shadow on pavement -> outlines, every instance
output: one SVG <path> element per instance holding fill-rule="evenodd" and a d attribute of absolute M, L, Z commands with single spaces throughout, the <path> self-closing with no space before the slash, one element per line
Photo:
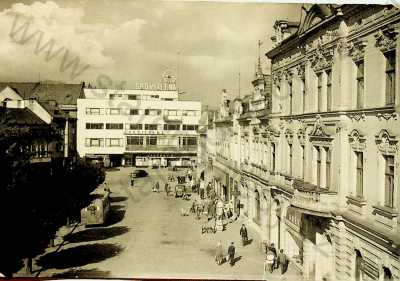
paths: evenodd
<path fill-rule="evenodd" d="M 100 262 L 107 259 L 118 255 L 122 252 L 123 248 L 119 245 L 108 243 L 100 244 L 96 243 L 94 244 L 90 244 L 77 246 L 72 248 L 68 248 L 57 252 L 52 252 L 44 255 L 37 261 L 37 265 L 42 267 L 44 269 L 54 268 L 57 269 L 64 269 L 74 267 L 78 267 L 83 266 L 89 264 Z"/>
<path fill-rule="evenodd" d="M 250 245 L 253 241 L 253 239 L 249 239 L 245 242 L 244 246 Z"/>
<path fill-rule="evenodd" d="M 110 271 L 103 271 L 96 269 L 72 269 L 70 270 L 52 275 L 52 277 L 59 278 L 98 278 L 96 279 L 103 278 L 109 278 L 110 276 Z"/>
<path fill-rule="evenodd" d="M 118 209 L 120 208 L 117 204 L 117 208 L 114 208 L 114 206 L 111 206 L 111 208 L 109 216 L 104 226 L 110 226 L 120 222 L 123 220 L 126 211 L 124 210 Z"/>
<path fill-rule="evenodd" d="M 125 196 L 110 196 L 110 202 L 114 203 L 117 202 L 122 202 L 127 200 L 129 198 Z"/>
<path fill-rule="evenodd" d="M 128 232 L 129 228 L 125 226 L 114 226 L 116 227 L 104 228 L 93 228 L 87 229 L 74 233 L 66 235 L 64 239 L 70 243 L 74 243 L 94 241 L 103 240 L 124 234 Z"/>

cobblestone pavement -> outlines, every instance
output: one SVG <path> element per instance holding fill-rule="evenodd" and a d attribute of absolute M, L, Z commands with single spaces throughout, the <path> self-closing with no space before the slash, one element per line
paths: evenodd
<path fill-rule="evenodd" d="M 156 181 L 161 181 L 160 190 L 162 191 L 168 171 L 148 169 L 149 176 L 137 179 L 133 188 L 129 186 L 129 173 L 133 168 L 122 168 L 107 172 L 106 182 L 112 193 L 112 215 L 107 226 L 86 228 L 79 226 L 66 240 L 59 250 L 55 253 L 56 248 L 47 249 L 45 254 L 35 259 L 35 267 L 40 277 L 69 277 L 92 278 L 106 277 L 119 278 L 178 278 L 221 279 L 236 279 L 259 280 L 263 278 L 263 260 L 264 256 L 261 250 L 260 243 L 253 231 L 249 228 L 249 239 L 253 239 L 250 245 L 243 247 L 240 242 L 239 229 L 242 222 L 242 217 L 233 223 L 229 223 L 225 231 L 214 234 L 201 234 L 201 226 L 206 219 L 197 220 L 193 215 L 181 216 L 181 208 L 189 209 L 191 202 L 170 196 L 166 196 L 164 192 L 154 193 L 151 189 Z M 214 262 L 215 246 L 220 239 L 226 251 L 231 240 L 235 243 L 238 260 L 232 268 L 227 262 L 219 266 Z M 298 273 L 289 265 L 288 272 L 281 276 L 277 269 L 272 275 L 268 273 L 267 280 L 300 280 Z M 20 273 L 16 276 L 24 276 Z"/>

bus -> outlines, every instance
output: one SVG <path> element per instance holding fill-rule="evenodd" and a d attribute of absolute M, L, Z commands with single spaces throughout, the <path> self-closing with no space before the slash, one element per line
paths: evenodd
<path fill-rule="evenodd" d="M 110 203 L 109 192 L 105 190 L 105 193 L 101 195 L 97 198 L 92 201 L 90 205 L 86 207 L 81 210 L 81 223 L 86 226 L 95 225 L 100 225 L 105 224 L 106 221 L 108 217 L 110 210 Z"/>

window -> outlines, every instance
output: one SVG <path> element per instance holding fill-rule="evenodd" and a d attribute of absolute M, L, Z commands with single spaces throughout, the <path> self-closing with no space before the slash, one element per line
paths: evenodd
<path fill-rule="evenodd" d="M 182 126 L 182 130 L 196 130 L 198 129 L 198 125 L 186 125 L 186 124 Z"/>
<path fill-rule="evenodd" d="M 325 148 L 326 157 L 325 158 L 326 177 L 325 185 L 327 189 L 329 189 L 331 180 L 331 150 L 329 148 Z"/>
<path fill-rule="evenodd" d="M 108 139 L 107 137 L 106 142 L 106 146 L 113 147 L 117 147 L 121 146 L 121 142 L 120 139 L 116 138 L 114 138 Z"/>
<path fill-rule="evenodd" d="M 161 114 L 161 110 L 153 109 L 145 109 L 145 115 L 149 115 L 154 116 L 159 115 Z"/>
<path fill-rule="evenodd" d="M 182 145 L 185 146 L 192 146 L 197 145 L 197 138 L 195 137 L 183 137 L 182 140 Z"/>
<path fill-rule="evenodd" d="M 357 250 L 355 250 L 356 254 L 355 263 L 355 281 L 362 281 L 363 266 L 364 262 L 361 253 Z"/>
<path fill-rule="evenodd" d="M 86 129 L 102 129 L 104 128 L 104 124 L 102 123 L 86 123 Z"/>
<path fill-rule="evenodd" d="M 383 280 L 386 281 L 390 281 L 394 280 L 393 277 L 393 276 L 389 268 L 385 267 L 383 267 Z"/>
<path fill-rule="evenodd" d="M 129 111 L 129 115 L 139 115 L 139 110 L 137 109 L 130 109 Z"/>
<path fill-rule="evenodd" d="M 292 95 L 293 87 L 292 81 L 289 81 L 288 85 L 288 89 L 289 105 L 289 114 L 292 115 L 293 111 L 293 99 Z"/>
<path fill-rule="evenodd" d="M 109 110 L 109 114 L 112 115 L 120 115 L 120 109 L 118 108 L 110 108 Z"/>
<path fill-rule="evenodd" d="M 127 145 L 141 145 L 142 147 L 143 143 L 143 137 L 137 136 L 128 136 L 127 139 Z"/>
<path fill-rule="evenodd" d="M 167 112 L 169 116 L 177 116 L 177 111 L 175 110 L 168 110 L 168 112 Z"/>
<path fill-rule="evenodd" d="M 290 144 L 288 145 L 289 153 L 289 175 L 292 175 L 292 167 L 293 153 L 293 149 L 292 144 Z"/>
<path fill-rule="evenodd" d="M 123 123 L 106 123 L 106 129 L 111 129 L 122 130 L 123 128 Z"/>
<path fill-rule="evenodd" d="M 100 109 L 101 108 L 86 108 L 86 114 L 91 115 L 99 115 L 101 114 Z"/>
<path fill-rule="evenodd" d="M 102 147 L 103 145 L 104 139 L 100 138 L 88 138 L 84 141 L 86 142 L 86 146 L 91 147 Z"/>
<path fill-rule="evenodd" d="M 355 152 L 356 160 L 356 197 L 362 198 L 363 196 L 363 153 L 361 152 Z"/>
<path fill-rule="evenodd" d="M 158 128 L 157 124 L 145 124 L 145 130 L 157 130 L 157 126 Z"/>
<path fill-rule="evenodd" d="M 306 92 L 305 79 L 306 78 L 302 77 L 301 82 L 302 98 L 303 113 L 305 113 L 306 109 Z"/>
<path fill-rule="evenodd" d="M 143 128 L 142 124 L 129 124 L 129 129 L 132 130 L 142 130 Z"/>
<path fill-rule="evenodd" d="M 302 152 L 302 178 L 305 179 L 305 171 L 306 167 L 305 158 L 305 146 L 303 146 L 305 145 L 301 146 Z"/>
<path fill-rule="evenodd" d="M 361 61 L 357 63 L 357 98 L 356 103 L 357 109 L 362 109 L 364 106 L 364 61 Z"/>
<path fill-rule="evenodd" d="M 316 147 L 317 159 L 317 186 L 320 186 L 321 182 L 321 151 L 319 147 Z"/>
<path fill-rule="evenodd" d="M 387 207 L 392 208 L 394 207 L 394 156 L 384 156 L 385 162 L 385 204 L 383 204 Z"/>
<path fill-rule="evenodd" d="M 322 72 L 317 74 L 318 83 L 317 86 L 317 98 L 318 112 L 321 112 L 322 110 Z"/>
<path fill-rule="evenodd" d="M 146 137 L 146 144 L 149 145 L 153 146 L 157 145 L 157 137 L 156 137 L 150 136 L 152 137 Z"/>
<path fill-rule="evenodd" d="M 117 98 L 122 98 L 122 95 L 120 94 L 110 94 L 109 97 L 110 100 L 113 100 Z"/>
<path fill-rule="evenodd" d="M 395 101 L 395 79 L 396 79 L 395 75 L 396 59 L 396 55 L 395 51 L 391 51 L 385 54 L 386 60 L 386 105 L 394 105 Z"/>
<path fill-rule="evenodd" d="M 272 162 L 271 160 L 272 171 L 275 171 L 276 169 L 276 145 L 277 144 L 273 143 L 271 145 L 271 150 L 272 158 L 271 156 Z"/>
<path fill-rule="evenodd" d="M 327 78 L 326 87 L 327 107 L 327 111 L 331 111 L 332 109 L 332 72 L 330 69 L 326 71 Z"/>
<path fill-rule="evenodd" d="M 137 100 L 137 95 L 128 95 L 128 100 Z"/>
<path fill-rule="evenodd" d="M 178 124 L 164 124 L 164 130 L 180 130 L 180 125 Z"/>

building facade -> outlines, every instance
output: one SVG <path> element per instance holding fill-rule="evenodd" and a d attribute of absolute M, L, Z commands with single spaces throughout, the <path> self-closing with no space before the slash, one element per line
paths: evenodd
<path fill-rule="evenodd" d="M 243 113 L 236 118 L 239 126 L 235 128 L 233 120 L 222 129 L 236 132 L 240 137 L 238 151 L 234 153 L 239 155 L 240 195 L 249 223 L 253 225 L 267 242 L 285 250 L 294 266 L 302 273 L 304 280 L 400 280 L 400 239 L 399 144 L 400 133 L 399 46 L 400 10 L 392 6 L 362 5 L 307 5 L 302 10 L 302 20 L 298 24 L 291 22 L 288 30 L 286 21 L 278 21 L 275 25 L 274 47 L 266 54 L 271 61 L 272 88 L 270 112 L 255 111 L 248 97 L 242 100 Z M 218 148 L 217 157 L 237 141 L 227 138 Z"/>
<path fill-rule="evenodd" d="M 193 101 L 179 101 L 177 89 L 173 88 L 148 90 L 144 89 L 129 90 L 94 89 L 88 88 L 84 90 L 84 98 L 78 100 L 78 151 L 80 156 L 89 159 L 97 159 L 106 165 L 163 166 L 191 166 L 197 163 L 198 158 L 198 127 L 201 116 L 201 103 Z"/>
<path fill-rule="evenodd" d="M 84 84 L 70 84 L 58 83 L 36 82 L 0 82 L 0 101 L 4 109 L 4 113 L 8 115 L 7 119 L 12 117 L 18 119 L 20 115 L 21 120 L 12 121 L 2 120 L 5 122 L 12 122 L 20 127 L 28 119 L 35 123 L 42 123 L 46 125 L 50 131 L 54 129 L 58 135 L 57 140 L 47 144 L 47 140 L 36 141 L 30 149 L 33 154 L 38 156 L 41 162 L 53 160 L 60 160 L 64 164 L 76 160 L 76 123 L 77 101 L 78 97 L 82 95 Z M 36 122 L 35 120 L 41 120 Z"/>

